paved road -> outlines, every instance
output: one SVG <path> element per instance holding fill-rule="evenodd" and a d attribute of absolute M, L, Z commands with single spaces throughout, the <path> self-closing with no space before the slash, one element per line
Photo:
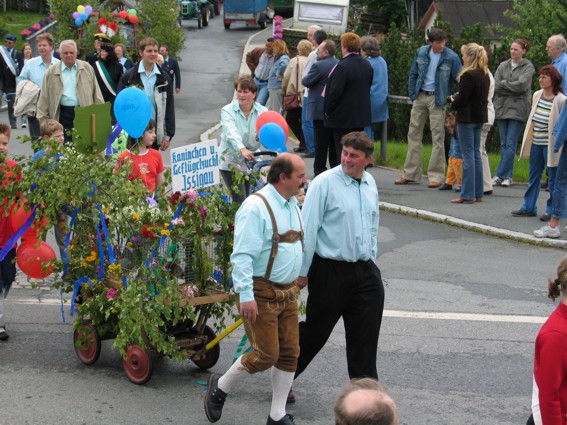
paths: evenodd
<path fill-rule="evenodd" d="M 508 425 L 524 423 L 529 411 L 534 340 L 540 325 L 555 307 L 545 296 L 546 278 L 552 275 L 565 250 L 539 247 L 398 214 L 382 212 L 379 235 L 380 253 L 378 261 L 386 287 L 386 309 L 379 346 L 378 371 L 399 405 L 402 424 L 491 424 Z M 58 295 L 48 288 L 38 290 L 15 288 L 8 297 L 10 342 L 0 344 L 0 386 L 3 396 L 1 424 L 156 424 L 207 424 L 202 408 L 204 383 L 209 373 L 199 371 L 189 361 L 177 365 L 165 359 L 157 363 L 153 378 L 146 386 L 133 386 L 122 373 L 119 355 L 110 349 L 111 341 L 104 342 L 100 361 L 90 368 L 81 364 L 73 353 L 71 320 L 62 323 Z M 188 29 L 187 48 L 183 53 L 183 92 L 176 97 L 178 130 L 174 146 L 196 141 L 201 133 L 218 121 L 218 109 L 231 99 L 231 82 L 240 61 L 243 46 L 252 31 L 238 28 L 225 32 L 218 18 L 202 31 Z M 490 224 L 527 234 L 540 223 L 534 219 L 512 219 L 509 212 L 521 198 L 522 186 L 497 190 L 481 204 L 460 207 L 447 203 L 450 195 L 421 186 L 394 187 L 395 172 L 374 168 L 383 203 L 400 205 L 456 217 L 472 223 Z M 295 385 L 298 402 L 289 408 L 299 424 L 319 425 L 333 423 L 332 405 L 337 392 L 346 379 L 344 332 L 339 323 L 326 347 Z M 270 404 L 267 374 L 254 375 L 229 397 L 221 424 L 264 424 Z M 222 343 L 221 360 L 211 371 L 223 373 L 230 364 L 242 331 L 238 330 Z M 0 114 L 0 121 L 6 121 L 5 112 Z M 262 40 L 265 34 L 252 41 Z"/>

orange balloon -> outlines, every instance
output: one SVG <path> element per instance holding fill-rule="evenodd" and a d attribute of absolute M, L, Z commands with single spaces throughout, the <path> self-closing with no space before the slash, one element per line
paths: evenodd
<path fill-rule="evenodd" d="M 39 242 L 31 240 L 27 240 L 19 246 L 16 252 L 16 260 L 17 264 L 23 273 L 32 278 L 37 278 L 39 279 L 47 277 L 53 272 L 55 265 L 51 265 L 48 267 L 43 267 L 44 265 L 56 259 L 55 253 L 52 247 L 45 242 Z"/>
<path fill-rule="evenodd" d="M 256 124 L 256 134 L 259 134 L 261 128 L 264 124 L 272 122 L 278 125 L 283 129 L 287 140 L 289 136 L 289 128 L 287 123 L 284 117 L 279 113 L 275 111 L 265 111 L 259 115 Z"/>

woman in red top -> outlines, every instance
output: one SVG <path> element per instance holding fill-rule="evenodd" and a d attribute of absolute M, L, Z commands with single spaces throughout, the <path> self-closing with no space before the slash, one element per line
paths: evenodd
<path fill-rule="evenodd" d="M 132 171 L 128 178 L 129 180 L 140 179 L 148 189 L 150 193 L 154 192 L 156 188 L 164 183 L 164 166 L 160 151 L 150 149 L 156 137 L 156 121 L 150 120 L 148 126 L 143 134 L 137 142 L 133 139 L 129 137 L 130 149 L 122 153 L 118 159 L 117 168 L 124 163 L 126 158 L 130 159 L 132 166 Z"/>
<path fill-rule="evenodd" d="M 548 297 L 554 300 L 561 295 L 562 299 L 557 308 L 550 316 L 541 329 L 536 339 L 534 369 L 534 378 L 537 392 L 534 388 L 534 393 L 538 393 L 539 405 L 541 416 L 541 424 L 546 425 L 562 425 L 567 423 L 567 357 L 565 353 L 567 353 L 567 256 L 560 263 L 557 270 L 557 278 L 549 281 L 549 290 Z M 537 412 L 534 408 L 534 419 L 536 419 Z"/>

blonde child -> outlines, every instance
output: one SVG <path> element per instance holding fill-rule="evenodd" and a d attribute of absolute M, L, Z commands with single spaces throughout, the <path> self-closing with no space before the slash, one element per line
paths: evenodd
<path fill-rule="evenodd" d="M 124 163 L 127 158 L 131 161 L 132 171 L 128 178 L 129 180 L 140 179 L 148 189 L 150 193 L 154 192 L 156 188 L 164 183 L 164 167 L 162 158 L 160 152 L 151 148 L 152 145 L 156 138 L 156 122 L 151 119 L 143 135 L 138 139 L 133 139 L 129 136 L 129 142 L 130 148 L 119 156 L 117 164 L 117 168 Z"/>
<path fill-rule="evenodd" d="M 447 112 L 445 119 L 445 129 L 451 136 L 451 140 L 449 153 L 448 165 L 445 182 L 439 188 L 439 190 L 450 190 L 455 189 L 455 191 L 459 191 L 462 184 L 462 167 L 463 161 L 458 139 L 456 124 L 456 115 L 452 112 Z"/>
<path fill-rule="evenodd" d="M 0 341 L 6 341 L 9 337 L 5 329 L 4 301 L 15 279 L 16 273 L 16 268 L 14 260 L 16 253 L 16 246 L 14 246 L 0 262 Z M 7 157 L 9 142 L 11 132 L 9 124 L 0 123 L 0 175 L 2 175 L 1 187 L 8 185 L 15 179 L 17 180 L 21 179 L 21 174 L 17 170 L 18 164 Z M 0 249 L 6 244 L 16 229 L 12 228 L 10 216 L 5 215 L 6 199 L 0 206 Z"/>

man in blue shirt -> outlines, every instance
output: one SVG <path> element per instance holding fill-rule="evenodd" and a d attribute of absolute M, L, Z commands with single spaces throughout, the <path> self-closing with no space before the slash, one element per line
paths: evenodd
<path fill-rule="evenodd" d="M 413 101 L 408 134 L 408 149 L 404 167 L 403 177 L 394 182 L 398 185 L 420 182 L 422 173 L 422 141 L 424 126 L 429 117 L 432 140 L 432 151 L 427 171 L 430 188 L 437 188 L 442 184 L 445 174 L 444 117 L 447 98 L 451 93 L 453 84 L 456 80 L 461 67 L 461 61 L 455 52 L 445 46 L 447 38 L 446 32 L 437 28 L 431 28 L 428 35 L 429 44 L 419 48 L 411 68 L 408 84 L 409 97 Z"/>
<path fill-rule="evenodd" d="M 562 34 L 551 35 L 546 44 L 546 50 L 548 54 L 552 61 L 552 64 L 557 70 L 561 75 L 563 79 L 562 87 L 565 87 L 565 83 L 567 76 L 567 42 Z"/>
<path fill-rule="evenodd" d="M 379 220 L 378 191 L 374 179 L 365 169 L 372 161 L 374 145 L 369 136 L 363 131 L 346 134 L 342 140 L 341 165 L 319 174 L 310 184 L 301 213 L 305 223 L 305 250 L 298 284 L 301 288 L 309 284 L 309 292 L 307 303 L 306 320 L 299 324 L 300 352 L 295 378 L 301 374 L 325 344 L 338 320 L 343 317 L 345 330 L 348 371 L 350 378 L 365 377 L 378 378 L 376 366 L 377 347 L 384 302 L 384 290 L 380 272 L 375 263 L 377 252 L 377 236 Z"/>
<path fill-rule="evenodd" d="M 238 304 L 248 338 L 253 349 L 239 357 L 224 375 L 214 374 L 210 376 L 204 403 L 206 414 L 210 422 L 219 421 L 227 394 L 239 380 L 251 374 L 270 369 L 272 385 L 272 404 L 267 424 L 277 424 L 294 425 L 293 418 L 285 412 L 286 399 L 292 383 L 299 353 L 298 317 L 296 296 L 299 292 L 296 282 L 303 260 L 303 226 L 301 216 L 295 196 L 306 182 L 304 161 L 295 154 L 285 153 L 280 155 L 272 162 L 267 179 L 269 184 L 245 200 L 237 212 L 235 223 L 234 249 L 231 257 L 234 287 L 239 297 Z"/>
<path fill-rule="evenodd" d="M 44 75 L 51 65 L 59 64 L 60 60 L 52 56 L 53 50 L 53 36 L 49 33 L 42 33 L 36 37 L 36 46 L 39 53 L 39 56 L 32 58 L 26 62 L 22 71 L 16 80 L 18 84 L 23 81 L 29 80 L 40 88 L 42 87 L 43 79 Z M 34 116 L 28 115 L 29 133 L 32 138 L 36 141 L 40 136 L 40 127 L 39 120 Z"/>

